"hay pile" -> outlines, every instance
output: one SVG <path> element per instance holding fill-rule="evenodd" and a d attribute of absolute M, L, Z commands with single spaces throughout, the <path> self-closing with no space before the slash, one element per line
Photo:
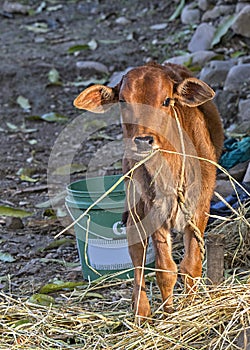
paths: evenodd
<path fill-rule="evenodd" d="M 192 303 L 185 304 L 185 295 L 177 291 L 175 297 L 176 312 L 163 319 L 160 309 L 160 295 L 153 282 L 149 282 L 152 287 L 152 307 L 154 311 L 159 310 L 153 315 L 152 322 L 140 328 L 133 323 L 133 317 L 130 307 L 131 282 L 117 281 L 104 279 L 85 286 L 72 292 L 62 292 L 57 298 L 55 304 L 48 306 L 36 305 L 27 300 L 0 293 L 0 349 L 120 349 L 212 349 L 216 350 L 225 349 L 244 349 L 243 344 L 237 345 L 240 337 L 244 339 L 244 333 L 250 324 L 250 287 L 246 275 L 235 277 L 218 287 L 210 289 L 201 281 L 198 295 Z"/>
<path fill-rule="evenodd" d="M 34 303 L 34 299 L 0 293 L 0 349 L 51 349 L 108 349 L 130 350 L 147 349 L 220 350 L 249 349 L 250 339 L 250 287 L 249 268 L 250 264 L 249 251 L 250 235 L 249 224 L 246 220 L 236 220 L 212 227 L 213 232 L 225 235 L 225 257 L 227 268 L 227 280 L 222 284 L 216 287 L 207 287 L 205 279 L 200 281 L 199 291 L 193 301 L 188 300 L 179 285 L 175 292 L 175 312 L 164 319 L 160 306 L 161 300 L 159 291 L 152 276 L 147 276 L 147 283 L 153 311 L 152 322 L 139 327 L 133 322 L 134 318 L 130 308 L 132 289 L 132 282 L 116 280 L 109 276 L 76 288 L 73 292 L 63 290 L 55 295 L 54 303 L 46 306 Z"/>
<path fill-rule="evenodd" d="M 217 220 L 208 230 L 207 237 L 209 237 L 210 232 L 214 235 L 222 236 L 224 239 L 225 254 L 224 255 L 225 264 L 225 268 L 227 272 L 232 272 L 233 269 L 237 269 L 238 273 L 243 270 L 249 269 L 250 265 L 250 220 L 249 222 L 250 214 L 250 200 L 244 206 L 240 206 L 237 211 L 237 215 L 234 215 L 226 221 Z"/>

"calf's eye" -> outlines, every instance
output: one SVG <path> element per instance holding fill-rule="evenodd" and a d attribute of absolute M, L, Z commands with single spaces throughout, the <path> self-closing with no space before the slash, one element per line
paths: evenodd
<path fill-rule="evenodd" d="M 163 103 L 162 105 L 165 107 L 168 107 L 170 103 L 171 99 L 170 98 L 166 98 Z"/>

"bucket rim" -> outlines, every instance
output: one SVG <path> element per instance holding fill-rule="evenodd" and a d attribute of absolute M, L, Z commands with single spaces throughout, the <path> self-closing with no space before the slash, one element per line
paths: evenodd
<path fill-rule="evenodd" d="M 124 209 L 124 199 L 121 200 L 116 202 L 109 202 L 101 201 L 93 207 L 92 206 L 91 210 L 98 210 L 117 209 Z M 69 197 L 71 196 L 66 196 L 65 198 L 65 202 L 69 207 L 70 208 L 78 209 L 80 210 L 87 209 L 90 205 L 94 203 L 94 201 L 91 202 L 93 203 L 81 201 L 79 200 L 77 201 L 71 198 Z"/>
<path fill-rule="evenodd" d="M 86 194 L 84 193 L 89 194 L 89 191 L 84 190 L 80 190 L 72 189 L 71 187 L 77 184 L 81 183 L 85 183 L 88 181 L 95 181 L 99 179 L 110 178 L 117 178 L 117 180 L 113 183 L 110 186 L 110 187 L 114 185 L 123 175 L 124 174 L 115 174 L 117 175 L 99 176 L 86 178 L 79 180 L 73 182 L 67 185 L 66 188 L 68 194 L 75 194 L 79 193 Z M 112 192 L 119 193 L 125 193 L 124 187 L 123 189 L 117 189 L 117 188 L 112 191 Z M 94 195 L 102 195 L 103 193 L 103 191 L 96 191 L 94 190 L 90 192 Z"/>

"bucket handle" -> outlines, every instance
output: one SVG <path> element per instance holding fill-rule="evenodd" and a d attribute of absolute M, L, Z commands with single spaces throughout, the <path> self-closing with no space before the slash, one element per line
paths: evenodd
<path fill-rule="evenodd" d="M 77 219 L 75 218 L 70 210 L 69 205 L 68 207 L 67 203 L 65 203 L 66 208 L 68 211 L 70 216 L 75 223 L 75 224 L 83 230 L 86 231 L 86 227 L 85 229 L 79 222 L 75 222 Z M 89 233 L 97 237 L 105 240 L 112 241 L 112 238 L 110 238 L 104 237 L 93 232 L 89 231 Z"/>

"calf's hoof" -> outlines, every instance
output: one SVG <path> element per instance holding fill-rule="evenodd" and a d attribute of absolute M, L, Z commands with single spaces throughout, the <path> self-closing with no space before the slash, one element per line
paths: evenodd
<path fill-rule="evenodd" d="M 140 326 L 146 322 L 150 322 L 151 312 L 151 310 L 150 305 L 148 300 L 141 300 L 138 306 L 135 302 L 133 307 L 135 315 L 135 323 Z"/>
<path fill-rule="evenodd" d="M 169 305 L 165 306 L 164 305 L 164 309 L 163 307 L 164 311 L 165 315 L 166 313 L 166 317 L 169 313 L 170 314 L 174 313 L 175 310 L 173 306 Z"/>

